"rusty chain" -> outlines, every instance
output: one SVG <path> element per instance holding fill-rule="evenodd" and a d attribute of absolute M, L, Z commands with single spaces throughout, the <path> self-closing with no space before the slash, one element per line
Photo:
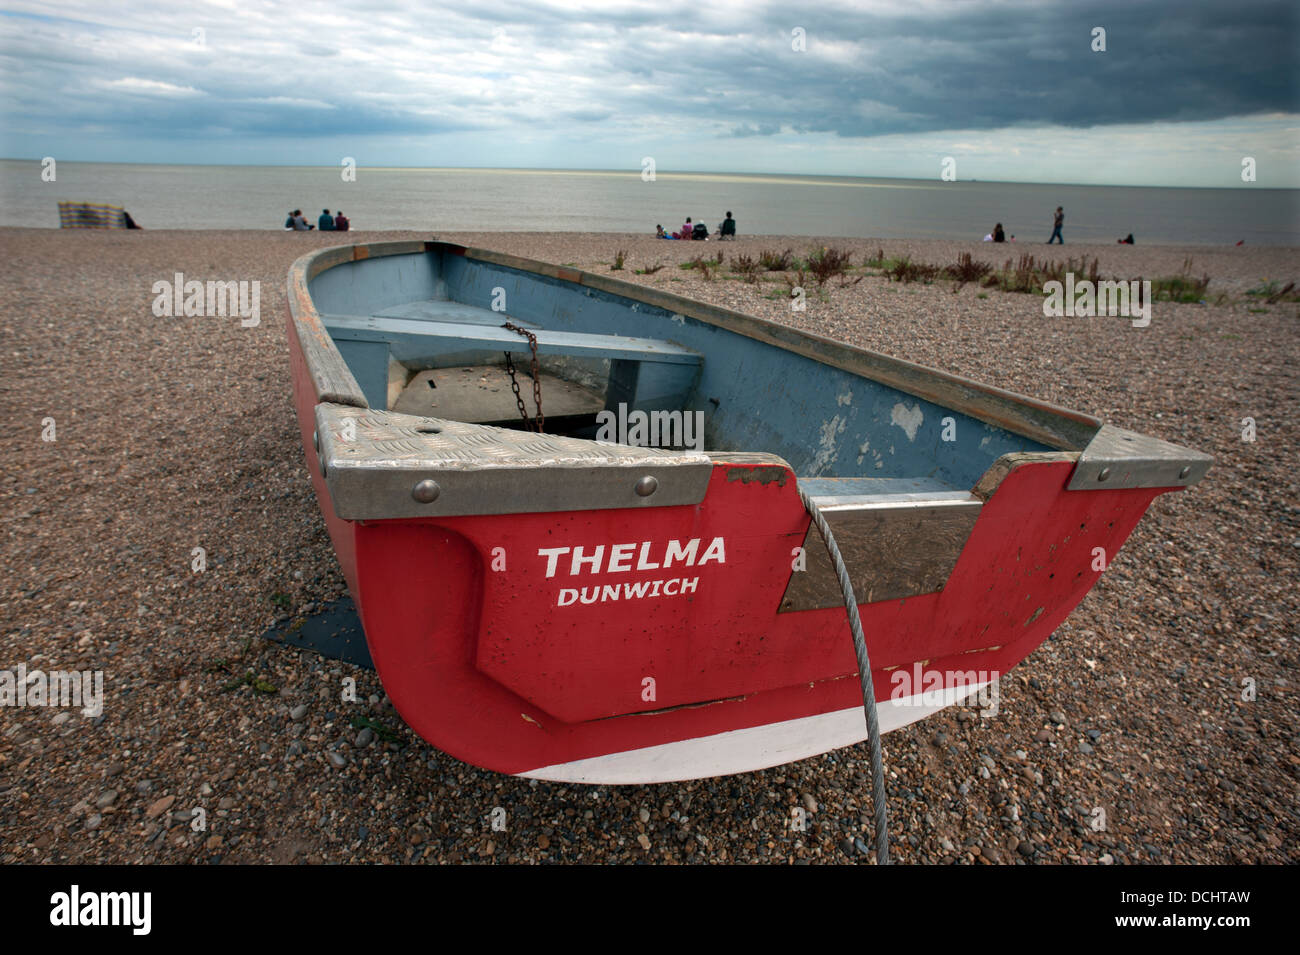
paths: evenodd
<path fill-rule="evenodd" d="M 510 377 L 512 388 L 521 417 L 526 427 L 543 433 L 544 421 L 540 383 L 540 376 L 537 349 L 537 341 L 534 333 L 506 321 L 501 327 L 524 336 L 529 342 L 531 353 L 531 372 L 533 383 L 533 394 L 536 411 L 536 419 L 530 419 L 517 382 L 515 368 L 509 351 L 505 351 L 505 367 Z"/>

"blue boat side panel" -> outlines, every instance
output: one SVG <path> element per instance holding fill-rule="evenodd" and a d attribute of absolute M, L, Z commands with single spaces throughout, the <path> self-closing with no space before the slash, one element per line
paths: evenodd
<path fill-rule="evenodd" d="M 389 346 L 383 342 L 336 340 L 335 343 L 341 355 L 351 370 L 370 408 L 387 409 L 387 397 L 389 354 Z"/>
<path fill-rule="evenodd" d="M 416 254 L 384 256 L 354 261 L 345 265 L 327 269 L 309 281 L 309 291 L 318 312 L 367 315 L 393 306 L 416 301 L 447 299 L 447 290 L 439 275 L 438 256 Z"/>
<path fill-rule="evenodd" d="M 607 396 L 607 407 L 616 413 L 618 402 L 626 403 L 628 411 L 683 410 L 698 379 L 699 365 L 673 364 L 641 360 L 616 362 L 611 369 L 610 386 Z"/>
<path fill-rule="evenodd" d="M 704 322 L 586 287 L 485 262 L 445 256 L 444 277 L 450 298 L 487 308 L 498 288 L 504 291 L 507 313 L 546 328 L 588 334 L 649 336 L 672 342 L 707 357 L 689 409 L 706 413 L 705 445 L 711 450 L 766 451 L 786 458 L 801 477 L 932 478 L 961 489 L 972 488 L 996 458 L 1008 453 L 1050 451 L 1048 446 L 883 384 Z"/>

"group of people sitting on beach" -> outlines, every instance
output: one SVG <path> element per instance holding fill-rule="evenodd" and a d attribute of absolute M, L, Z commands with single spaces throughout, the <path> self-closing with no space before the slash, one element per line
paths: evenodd
<path fill-rule="evenodd" d="M 350 222 L 340 210 L 331 216 L 330 209 L 324 209 L 316 225 L 310 224 L 303 215 L 302 210 L 298 209 L 289 213 L 284 225 L 284 230 L 303 231 L 309 231 L 317 228 L 321 231 L 350 231 Z"/>
<path fill-rule="evenodd" d="M 687 217 L 681 229 L 675 233 L 666 232 L 661 224 L 656 226 L 656 237 L 663 239 L 698 240 L 707 240 L 711 237 L 708 228 L 703 222 L 693 223 L 692 218 Z M 736 235 L 736 224 L 731 211 L 727 211 L 724 221 L 720 223 L 715 234 L 719 240 L 728 239 L 734 240 Z"/>

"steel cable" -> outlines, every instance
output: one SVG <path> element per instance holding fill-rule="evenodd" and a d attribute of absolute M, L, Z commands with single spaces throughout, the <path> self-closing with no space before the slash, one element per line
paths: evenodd
<path fill-rule="evenodd" d="M 857 603 L 849 575 L 831 530 L 820 510 L 804 490 L 798 488 L 800 498 L 818 529 L 835 569 L 843 595 L 853 639 L 868 729 L 872 778 L 872 796 L 874 815 L 877 862 L 883 865 L 889 864 L 886 798 L 879 724 L 870 664 Z"/>

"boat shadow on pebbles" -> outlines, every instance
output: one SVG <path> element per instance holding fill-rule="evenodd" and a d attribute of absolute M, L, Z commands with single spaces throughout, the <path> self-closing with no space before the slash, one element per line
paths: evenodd
<path fill-rule="evenodd" d="M 374 669 L 361 622 L 351 598 L 346 597 L 323 605 L 319 612 L 294 618 L 283 618 L 261 635 L 261 639 L 285 647 L 309 651 L 330 659 L 335 659 L 369 670 Z"/>

